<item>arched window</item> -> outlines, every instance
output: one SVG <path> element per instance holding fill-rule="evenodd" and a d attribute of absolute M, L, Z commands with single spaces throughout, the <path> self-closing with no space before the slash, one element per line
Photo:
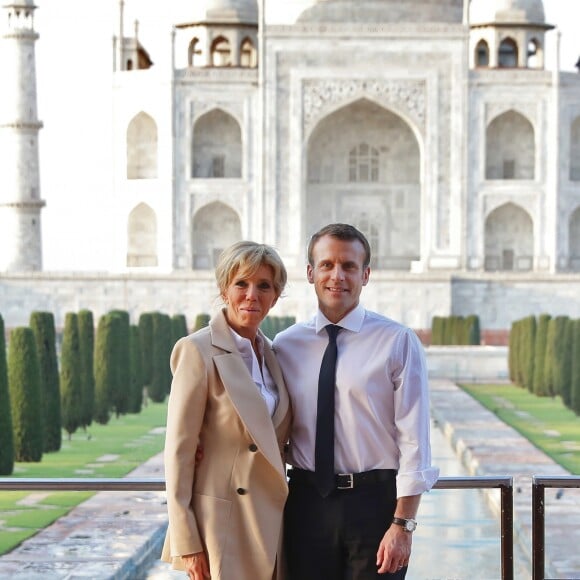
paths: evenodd
<path fill-rule="evenodd" d="M 494 119 L 489 125 L 486 131 L 486 179 L 491 180 L 530 180 L 535 178 L 535 139 L 534 128 L 528 119 L 516 111 L 507 111 Z"/>
<path fill-rule="evenodd" d="M 193 38 L 189 46 L 188 58 L 188 62 L 189 66 L 198 67 L 203 66 L 201 44 L 198 38 Z"/>
<path fill-rule="evenodd" d="M 240 63 L 242 67 L 256 68 L 257 64 L 257 52 L 250 38 L 245 38 L 241 45 L 240 58 Z"/>
<path fill-rule="evenodd" d="M 543 66 L 542 59 L 542 54 L 541 45 L 539 41 L 535 38 L 530 40 L 528 44 L 527 55 L 527 64 L 528 68 L 540 68 Z"/>
<path fill-rule="evenodd" d="M 128 241 L 127 246 L 127 267 L 156 267 L 158 262 L 157 253 L 157 221 L 155 213 L 151 207 L 143 203 L 141 203 L 131 211 L 128 219 L 127 230 Z"/>
<path fill-rule="evenodd" d="M 366 214 L 362 214 L 354 223 L 357 228 L 364 234 L 368 241 L 371 249 L 371 267 L 377 267 L 378 263 L 378 258 L 380 254 L 380 228 L 377 219 L 374 220 Z"/>
<path fill-rule="evenodd" d="M 379 178 L 379 153 L 377 149 L 372 147 L 365 143 L 361 143 L 358 147 L 353 148 L 350 152 L 349 157 L 349 182 L 378 182 Z"/>
<path fill-rule="evenodd" d="M 242 174 L 242 148 L 241 129 L 239 124 L 235 118 L 219 109 L 215 109 L 203 115 L 195 122 L 193 133 L 193 144 L 192 177 L 197 178 L 240 178 Z"/>
<path fill-rule="evenodd" d="M 498 62 L 499 68 L 513 68 L 517 67 L 518 63 L 518 52 L 517 45 L 513 39 L 507 38 L 502 41 L 499 48 Z"/>
<path fill-rule="evenodd" d="M 141 112 L 132 119 L 127 129 L 127 179 L 153 179 L 157 178 L 157 148 L 158 142 L 157 127 L 155 122 L 152 117 L 145 113 Z"/>
<path fill-rule="evenodd" d="M 211 53 L 211 62 L 213 67 L 223 67 L 231 65 L 231 50 L 229 41 L 225 38 L 220 36 L 212 42 Z"/>
<path fill-rule="evenodd" d="M 476 47 L 475 63 L 477 67 L 485 67 L 489 66 L 489 48 L 487 42 L 483 40 L 480 40 Z"/>

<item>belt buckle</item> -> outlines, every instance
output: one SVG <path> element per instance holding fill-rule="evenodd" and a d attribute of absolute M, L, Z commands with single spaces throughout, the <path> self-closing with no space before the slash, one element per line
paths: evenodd
<path fill-rule="evenodd" d="M 354 481 L 353 474 L 351 473 L 339 473 L 338 476 L 341 477 L 347 477 L 349 482 L 345 485 L 343 485 L 337 484 L 337 489 L 340 490 L 353 489 L 354 487 Z"/>

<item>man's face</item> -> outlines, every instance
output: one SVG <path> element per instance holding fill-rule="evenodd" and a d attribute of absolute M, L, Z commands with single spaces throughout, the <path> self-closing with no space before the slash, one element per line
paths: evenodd
<path fill-rule="evenodd" d="M 320 238 L 315 244 L 312 250 L 313 265 L 307 264 L 307 275 L 309 283 L 314 284 L 320 310 L 331 322 L 336 323 L 357 306 L 362 289 L 369 281 L 370 267 L 363 265 L 365 256 L 364 246 L 359 240 L 345 241 L 327 235 Z"/>

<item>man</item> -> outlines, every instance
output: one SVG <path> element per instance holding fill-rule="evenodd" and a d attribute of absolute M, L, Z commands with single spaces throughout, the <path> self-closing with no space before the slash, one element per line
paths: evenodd
<path fill-rule="evenodd" d="M 291 580 L 362 580 L 382 578 L 404 579 L 411 552 L 412 535 L 421 494 L 431 488 L 438 476 L 438 469 L 431 467 L 427 375 L 422 346 L 413 331 L 381 315 L 365 310 L 359 303 L 360 295 L 370 276 L 370 247 L 362 232 L 347 224 L 330 224 L 312 236 L 308 248 L 307 276 L 317 295 L 319 311 L 311 321 L 294 325 L 276 337 L 274 344 L 292 402 L 294 416 L 288 456 L 290 488 L 285 514 L 286 557 Z M 328 428 L 333 429 L 329 450 L 323 452 L 321 439 L 328 439 Z M 330 482 L 326 488 L 325 475 L 320 475 L 329 456 Z M 334 404 L 329 427 L 323 425 L 325 412 L 334 402 Z M 330 372 L 332 387 L 329 396 L 322 393 L 325 383 Z M 327 362 L 334 357 L 337 361 L 331 371 Z"/>

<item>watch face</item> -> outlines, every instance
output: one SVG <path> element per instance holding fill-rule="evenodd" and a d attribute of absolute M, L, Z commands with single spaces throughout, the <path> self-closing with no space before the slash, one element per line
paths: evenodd
<path fill-rule="evenodd" d="M 417 525 L 413 520 L 408 520 L 405 522 L 405 526 L 404 526 L 407 531 L 412 532 L 416 529 Z"/>

